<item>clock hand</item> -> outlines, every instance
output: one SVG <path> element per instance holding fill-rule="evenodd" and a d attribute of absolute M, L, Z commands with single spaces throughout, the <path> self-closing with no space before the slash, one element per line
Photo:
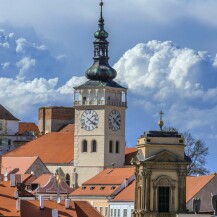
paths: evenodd
<path fill-rule="evenodd" d="M 89 122 L 93 124 L 94 125 L 96 125 L 95 121 L 94 123 L 90 118 L 87 118 Z"/>
<path fill-rule="evenodd" d="M 120 123 L 115 119 L 113 117 L 114 122 L 119 126 Z"/>

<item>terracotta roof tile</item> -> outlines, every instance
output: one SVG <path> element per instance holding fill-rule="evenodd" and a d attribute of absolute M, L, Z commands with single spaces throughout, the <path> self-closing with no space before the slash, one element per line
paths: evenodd
<path fill-rule="evenodd" d="M 8 120 L 12 120 L 19 121 L 19 119 L 18 119 L 14 116 L 4 107 L 0 104 L 0 119 Z"/>
<path fill-rule="evenodd" d="M 17 148 L 12 151 L 5 154 L 4 156 L 8 157 L 11 156 L 18 156 L 22 157 L 39 156 L 42 161 L 46 164 L 47 163 L 70 163 L 74 158 L 74 135 L 73 133 L 69 133 L 53 132 L 54 133 L 49 133 L 42 136 Z"/>
<path fill-rule="evenodd" d="M 16 199 L 14 198 L 14 194 L 16 190 L 16 188 L 12 187 L 10 187 L 10 181 L 4 182 L 5 181 L 0 181 L 0 216 L 20 216 L 20 215 L 16 210 Z"/>
<path fill-rule="evenodd" d="M 191 176 L 187 176 L 186 179 L 186 202 L 187 202 L 199 192 L 208 182 L 212 180 L 215 176 L 213 173 L 212 175 L 200 176 L 194 176 L 196 177 Z"/>
<path fill-rule="evenodd" d="M 109 168 L 104 170 L 100 173 L 94 177 L 82 184 L 85 185 L 119 185 L 127 178 L 131 177 L 134 173 L 134 167 L 130 167 L 128 168 L 113 168 L 115 169 Z"/>
<path fill-rule="evenodd" d="M 23 135 L 25 132 L 29 132 L 30 131 L 35 132 L 35 134 L 37 137 L 40 133 L 38 126 L 34 123 L 32 122 L 19 122 L 19 135 Z"/>
<path fill-rule="evenodd" d="M 1 167 L 2 175 L 7 169 L 8 174 L 12 172 L 12 173 L 17 174 L 25 174 L 26 172 L 37 159 L 38 158 L 37 156 L 33 157 L 11 157 L 3 156 L 2 159 L 2 163 Z"/>
<path fill-rule="evenodd" d="M 61 132 L 69 132 L 74 133 L 74 124 L 69 124 L 67 125 L 60 130 L 58 131 Z"/>
<path fill-rule="evenodd" d="M 131 165 L 130 161 L 131 161 L 132 158 L 136 156 L 137 152 L 137 148 L 125 148 L 125 165 Z"/>
<path fill-rule="evenodd" d="M 70 194 L 72 197 L 75 196 L 108 196 L 112 194 L 119 186 L 119 185 L 117 186 L 108 185 L 104 186 L 85 186 L 81 187 L 74 191 Z"/>
<path fill-rule="evenodd" d="M 129 202 L 133 202 L 135 199 L 135 181 L 132 181 L 129 185 L 118 194 L 116 196 L 112 201 L 113 202 L 124 202 L 128 201 Z"/>
<path fill-rule="evenodd" d="M 51 216 L 52 214 L 52 209 L 58 209 L 58 217 L 67 217 L 71 216 L 76 217 L 102 217 L 102 215 L 93 207 L 87 202 L 85 201 L 71 201 L 70 204 L 70 208 L 65 210 L 65 206 L 63 202 L 59 204 L 53 201 L 49 201 L 45 200 L 44 206 L 44 210 L 39 209 L 39 201 L 26 201 L 22 200 L 21 203 L 21 213 L 22 213 L 21 217 L 30 217 L 28 216 L 35 217 L 44 217 Z"/>

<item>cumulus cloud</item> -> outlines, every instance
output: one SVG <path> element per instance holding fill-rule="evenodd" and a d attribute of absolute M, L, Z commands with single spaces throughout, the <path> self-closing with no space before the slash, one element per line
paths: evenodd
<path fill-rule="evenodd" d="M 202 125 L 210 129 L 214 126 L 217 121 L 217 75 L 216 58 L 211 56 L 206 52 L 198 51 L 188 48 L 182 48 L 170 41 L 161 42 L 159 41 L 151 41 L 146 44 L 142 43 L 137 45 L 126 52 L 114 66 L 118 73 L 117 79 L 129 88 L 137 97 L 135 103 L 140 103 L 148 113 L 162 109 L 168 114 L 168 120 L 170 125 L 176 125 L 189 129 L 193 129 L 201 126 Z"/>

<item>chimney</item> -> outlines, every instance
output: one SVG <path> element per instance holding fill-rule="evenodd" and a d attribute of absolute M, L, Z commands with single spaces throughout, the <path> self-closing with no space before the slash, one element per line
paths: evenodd
<path fill-rule="evenodd" d="M 39 195 L 40 209 L 43 210 L 44 210 L 44 195 Z"/>
<path fill-rule="evenodd" d="M 129 183 L 128 184 L 128 179 L 127 177 L 124 181 L 124 188 L 126 188 L 127 187 Z"/>
<path fill-rule="evenodd" d="M 66 198 L 68 199 L 65 199 L 65 208 L 68 209 L 69 209 L 70 205 L 70 199 Z"/>
<path fill-rule="evenodd" d="M 20 210 L 20 200 L 18 198 L 16 201 L 16 209 L 18 213 Z"/>
<path fill-rule="evenodd" d="M 14 193 L 14 197 L 17 199 L 19 197 L 18 192 L 18 188 Z"/>
<path fill-rule="evenodd" d="M 10 185 L 11 187 L 15 187 L 16 186 L 15 179 L 15 174 L 10 174 Z"/>
<path fill-rule="evenodd" d="M 4 181 L 8 181 L 8 174 L 7 169 L 4 173 Z"/>
<path fill-rule="evenodd" d="M 52 209 L 52 217 L 58 217 L 58 210 L 56 209 Z"/>

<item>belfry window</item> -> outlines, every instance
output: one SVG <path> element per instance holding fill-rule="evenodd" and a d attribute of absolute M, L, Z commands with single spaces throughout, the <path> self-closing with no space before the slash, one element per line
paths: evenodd
<path fill-rule="evenodd" d="M 113 153 L 113 143 L 110 139 L 109 146 L 109 153 Z"/>
<path fill-rule="evenodd" d="M 159 187 L 158 190 L 158 211 L 161 212 L 169 212 L 169 194 L 170 190 L 169 192 L 170 188 L 168 187 Z"/>
<path fill-rule="evenodd" d="M 87 141 L 85 140 L 83 140 L 82 145 L 82 152 L 87 152 Z"/>
<path fill-rule="evenodd" d="M 116 141 L 116 145 L 115 150 L 116 148 L 116 153 L 119 153 L 119 141 Z"/>
<path fill-rule="evenodd" d="M 93 140 L 92 143 L 92 147 L 91 151 L 93 152 L 97 152 L 97 144 L 96 140 Z"/>

